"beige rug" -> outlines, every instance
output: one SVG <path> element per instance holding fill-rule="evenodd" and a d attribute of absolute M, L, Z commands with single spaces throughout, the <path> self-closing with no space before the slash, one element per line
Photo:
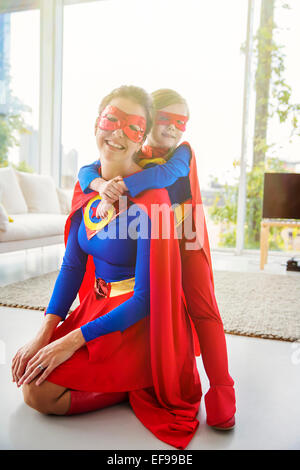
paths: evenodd
<path fill-rule="evenodd" d="M 226 333 L 289 341 L 300 340 L 300 274 L 290 275 L 274 275 L 263 273 L 216 272 L 214 274 L 216 296 Z M 5 306 L 31 309 L 43 311 L 47 307 L 58 272 L 55 272 L 0 288 L 0 305 Z M 76 300 L 71 309 L 77 306 Z"/>

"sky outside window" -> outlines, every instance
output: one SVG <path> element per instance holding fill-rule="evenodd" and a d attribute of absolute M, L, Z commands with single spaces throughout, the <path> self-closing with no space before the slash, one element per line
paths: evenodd
<path fill-rule="evenodd" d="M 39 117 L 39 87 L 40 65 L 40 15 L 39 10 L 31 10 L 22 12 L 12 13 L 10 16 L 10 67 L 9 73 L 10 79 L 9 87 L 12 95 L 28 108 L 23 114 L 26 126 L 31 131 L 31 135 L 21 135 L 22 143 L 21 147 L 15 147 L 10 150 L 9 160 L 17 163 L 21 160 L 25 160 L 34 170 L 38 171 L 38 139 Z"/>
<path fill-rule="evenodd" d="M 143 87 L 150 92 L 158 88 L 173 88 L 183 95 L 189 103 L 191 117 L 184 138 L 190 141 L 196 152 L 202 184 L 208 183 L 210 173 L 224 178 L 224 174 L 233 167 L 231 162 L 240 156 L 244 65 L 244 58 L 240 51 L 240 45 L 245 41 L 247 17 L 247 0 L 213 1 L 209 2 L 168 0 L 163 1 L 129 0 L 112 0 L 64 7 L 64 63 L 62 140 L 65 152 L 73 148 L 79 152 L 79 166 L 97 159 L 97 152 L 94 136 L 94 124 L 99 104 L 103 96 L 121 84 L 135 84 Z"/>

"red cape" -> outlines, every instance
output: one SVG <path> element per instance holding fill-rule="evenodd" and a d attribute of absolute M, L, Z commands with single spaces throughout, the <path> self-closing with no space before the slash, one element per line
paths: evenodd
<path fill-rule="evenodd" d="M 208 235 L 205 217 L 201 195 L 197 172 L 196 158 L 194 152 L 189 143 L 185 141 L 179 145 L 186 145 L 190 149 L 191 155 L 190 165 L 189 180 L 192 198 L 192 208 L 193 220 L 196 233 L 196 237 L 198 242 L 198 249 L 203 248 L 210 270 L 211 279 L 213 284 L 214 284 L 211 256 Z M 166 150 L 161 148 L 155 148 L 145 145 L 142 150 L 139 156 L 143 167 L 148 163 L 162 164 L 167 162 L 163 157 L 166 155 Z M 191 325 L 193 332 L 195 351 L 196 355 L 199 356 L 201 352 L 198 337 L 193 323 L 191 319 Z M 185 248 L 185 243 L 181 245 Z M 184 256 L 184 250 L 181 255 Z"/>
<path fill-rule="evenodd" d="M 65 244 L 66 246 L 69 233 L 71 223 L 71 219 L 72 215 L 94 196 L 98 195 L 98 193 L 94 191 L 87 194 L 83 193 L 78 181 L 75 186 L 72 201 L 71 207 L 71 211 L 65 224 L 64 237 Z M 81 302 L 94 283 L 95 279 L 95 268 L 93 259 L 90 255 L 87 262 L 86 273 L 85 275 L 79 291 L 79 298 L 80 302 Z"/>
<path fill-rule="evenodd" d="M 200 249 L 203 248 L 205 254 L 210 268 L 212 282 L 213 280 L 213 274 L 211 256 L 208 235 L 205 217 L 201 195 L 199 182 L 197 172 L 197 168 L 195 154 L 192 148 L 188 142 L 184 140 L 178 147 L 185 145 L 190 149 L 191 154 L 189 179 L 192 197 L 193 217 L 196 230 L 196 234 Z M 142 149 L 140 156 L 143 162 L 144 167 L 149 159 L 149 163 L 154 162 L 160 164 L 167 162 L 163 158 L 167 150 L 159 148 L 157 149 L 147 145 L 145 145 Z M 200 223 L 196 223 L 197 220 Z"/>
<path fill-rule="evenodd" d="M 179 245 L 175 233 L 174 216 L 171 209 L 163 217 L 169 217 L 170 227 L 170 238 L 163 238 L 160 225 L 159 236 L 151 237 L 150 255 L 150 347 L 153 387 L 129 392 L 130 403 L 136 415 L 147 428 L 161 440 L 179 449 L 184 449 L 193 437 L 199 423 L 196 417 L 199 409 L 201 394 L 201 386 L 195 358 L 192 332 L 189 318 L 183 306 L 181 279 L 181 267 Z M 145 191 L 141 196 L 130 199 L 135 203 L 146 209 L 151 219 L 151 203 L 172 205 L 166 189 Z M 71 213 L 67 220 L 65 232 L 65 241 L 67 241 L 72 214 L 98 193 L 83 194 L 77 182 L 74 192 Z M 89 257 L 85 276 L 79 292 L 80 302 L 94 285 L 95 271 L 91 257 Z"/>
<path fill-rule="evenodd" d="M 194 221 L 196 217 L 196 209 L 198 205 L 198 218 L 200 214 L 200 224 L 196 224 L 196 228 L 197 238 L 200 245 L 203 249 L 207 259 L 210 269 L 212 282 L 213 280 L 213 274 L 211 257 L 209 241 L 204 211 L 203 204 L 201 196 L 200 187 L 197 172 L 197 168 L 195 155 L 193 150 L 188 142 L 184 142 L 180 145 L 187 145 L 191 152 L 190 171 L 189 175 L 191 191 L 192 195 L 192 201 Z"/>

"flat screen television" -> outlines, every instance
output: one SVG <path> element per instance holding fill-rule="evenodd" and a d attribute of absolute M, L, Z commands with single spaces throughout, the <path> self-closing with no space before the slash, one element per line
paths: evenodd
<path fill-rule="evenodd" d="M 300 173 L 265 173 L 264 178 L 263 214 L 262 212 L 262 218 L 296 219 L 300 219 Z"/>

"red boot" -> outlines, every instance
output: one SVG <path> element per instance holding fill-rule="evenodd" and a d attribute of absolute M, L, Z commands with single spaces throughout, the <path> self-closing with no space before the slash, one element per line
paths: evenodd
<path fill-rule="evenodd" d="M 235 416 L 234 416 L 227 421 L 221 424 L 212 426 L 211 427 L 218 430 L 230 430 L 234 428 L 235 426 Z"/>
<path fill-rule="evenodd" d="M 128 392 L 101 393 L 97 392 L 90 392 L 71 390 L 71 402 L 70 407 L 66 415 L 70 415 L 84 413 L 95 410 L 100 409 L 122 402 L 128 400 Z"/>

